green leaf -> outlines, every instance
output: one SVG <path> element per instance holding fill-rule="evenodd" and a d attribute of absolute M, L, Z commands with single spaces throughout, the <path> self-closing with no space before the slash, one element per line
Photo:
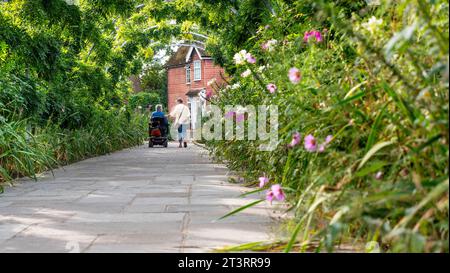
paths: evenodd
<path fill-rule="evenodd" d="M 366 154 L 371 147 L 372 147 L 376 140 L 379 126 L 381 122 L 384 115 L 386 109 L 389 103 L 387 103 L 381 110 L 379 114 L 377 116 L 371 128 L 371 131 L 369 135 L 365 150 L 365 152 Z"/>
<path fill-rule="evenodd" d="M 243 197 L 253 194 L 266 190 L 263 188 L 258 188 L 258 189 L 244 193 L 240 195 L 239 196 L 239 197 Z"/>
<path fill-rule="evenodd" d="M 384 142 L 380 142 L 373 146 L 366 154 L 361 161 L 357 169 L 359 170 L 372 156 L 380 150 L 395 143 L 396 142 L 390 141 L 386 141 Z"/>
<path fill-rule="evenodd" d="M 346 99 L 353 95 L 354 92 L 359 89 L 362 85 L 366 84 L 367 81 L 363 81 L 365 82 L 362 82 L 353 87 L 344 97 L 344 99 Z"/>
<path fill-rule="evenodd" d="M 375 162 L 366 167 L 362 169 L 356 173 L 355 174 L 356 177 L 363 177 L 367 175 L 375 172 L 387 165 L 391 164 L 390 163 L 382 161 L 375 161 Z"/>
<path fill-rule="evenodd" d="M 269 243 L 263 241 L 259 241 L 257 242 L 252 242 L 239 245 L 235 246 L 228 247 L 224 247 L 216 250 L 219 252 L 236 252 L 250 250 L 255 250 L 255 249 Z"/>
<path fill-rule="evenodd" d="M 256 205 L 264 201 L 264 199 L 259 200 L 255 201 L 243 206 L 238 208 L 223 216 L 216 220 L 221 220 L 233 215 L 244 210 L 248 208 Z"/>
<path fill-rule="evenodd" d="M 350 97 L 346 98 L 335 105 L 336 106 L 341 106 L 346 104 L 355 100 L 357 100 L 365 96 L 366 95 L 364 91 L 361 91 Z"/>
<path fill-rule="evenodd" d="M 296 226 L 293 233 L 292 234 L 290 239 L 284 251 L 285 253 L 289 253 L 292 249 L 293 246 L 297 240 L 298 232 L 299 234 L 300 229 L 302 226 L 303 221 L 300 221 Z"/>
<path fill-rule="evenodd" d="M 408 117 L 411 122 L 414 123 L 415 119 L 416 119 L 414 114 L 410 108 L 407 105 L 403 98 L 402 98 L 385 82 L 383 82 L 382 86 L 383 88 L 394 101 L 406 117 Z"/>

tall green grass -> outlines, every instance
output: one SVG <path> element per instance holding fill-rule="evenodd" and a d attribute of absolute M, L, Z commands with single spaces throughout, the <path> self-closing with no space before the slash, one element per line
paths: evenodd
<path fill-rule="evenodd" d="M 32 134 L 28 128 L 29 120 L 7 121 L 4 117 L 0 119 L 0 190 L 5 183 L 10 183 L 17 177 L 26 176 L 35 178 L 38 173 L 63 165 L 91 157 L 105 154 L 125 148 L 142 144 L 147 134 L 147 122 L 144 116 L 137 114 L 130 116 L 117 110 L 100 111 L 96 114 L 87 127 L 74 130 L 62 129 L 57 124 L 50 124 L 42 128 L 35 128 Z"/>

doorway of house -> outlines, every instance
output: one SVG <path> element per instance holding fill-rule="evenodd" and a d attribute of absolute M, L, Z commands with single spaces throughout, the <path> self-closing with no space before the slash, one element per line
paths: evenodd
<path fill-rule="evenodd" d="M 188 105 L 189 108 L 191 113 L 191 130 L 195 130 L 197 127 L 197 119 L 199 103 L 199 100 L 198 96 L 189 96 Z"/>

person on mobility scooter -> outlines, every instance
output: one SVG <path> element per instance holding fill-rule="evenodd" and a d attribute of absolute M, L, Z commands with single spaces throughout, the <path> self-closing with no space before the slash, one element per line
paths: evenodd
<path fill-rule="evenodd" d="M 156 111 L 152 113 L 151 118 L 149 125 L 149 146 L 150 148 L 156 145 L 161 145 L 165 147 L 169 146 L 168 145 L 168 121 L 162 109 L 162 105 L 156 105 Z"/>

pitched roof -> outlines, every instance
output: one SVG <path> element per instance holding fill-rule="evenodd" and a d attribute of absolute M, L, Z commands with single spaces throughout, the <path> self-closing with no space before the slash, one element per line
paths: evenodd
<path fill-rule="evenodd" d="M 195 96 L 199 94 L 203 89 L 204 91 L 204 88 L 200 88 L 198 89 L 191 89 L 184 95 L 191 96 Z"/>
<path fill-rule="evenodd" d="M 210 58 L 210 57 L 209 53 L 208 55 L 205 50 L 194 46 L 180 46 L 177 51 L 173 54 L 167 62 L 165 66 L 168 67 L 172 67 L 184 65 L 187 63 L 187 55 L 190 54 L 195 50 L 199 54 L 201 58 Z"/>

